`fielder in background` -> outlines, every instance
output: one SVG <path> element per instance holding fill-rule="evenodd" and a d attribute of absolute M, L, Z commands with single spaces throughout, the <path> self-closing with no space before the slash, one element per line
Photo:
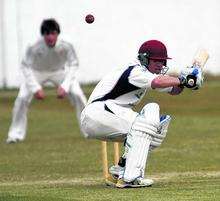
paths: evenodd
<path fill-rule="evenodd" d="M 90 138 L 108 141 L 125 141 L 125 151 L 118 164 L 108 169 L 112 176 L 107 179 L 106 183 L 119 188 L 134 187 L 141 187 L 153 185 L 153 180 L 144 178 L 146 164 L 149 151 L 159 147 L 165 138 L 171 118 L 169 115 L 160 115 L 160 109 L 158 103 L 150 103 L 145 105 L 139 114 L 132 110 L 149 90 L 156 90 L 160 92 L 166 92 L 172 95 L 177 95 L 181 93 L 184 87 L 193 89 L 197 89 L 202 85 L 203 79 L 201 69 L 194 67 L 184 69 L 178 77 L 169 76 L 164 74 L 168 71 L 167 62 L 168 56 L 166 46 L 161 42 L 157 40 L 152 40 L 144 42 L 139 49 L 137 59 L 125 67 L 110 73 L 101 80 L 95 88 L 90 97 L 87 105 L 81 115 L 81 128 L 86 138 Z M 195 79 L 193 85 L 190 79 Z"/>
<path fill-rule="evenodd" d="M 72 45 L 64 40 L 58 39 L 60 32 L 60 27 L 55 19 L 47 19 L 42 22 L 40 30 L 42 38 L 33 45 L 27 48 L 26 53 L 21 64 L 21 70 L 25 79 L 23 83 L 21 84 L 19 92 L 14 105 L 12 121 L 6 142 L 11 143 L 22 141 L 25 139 L 27 123 L 27 114 L 28 108 L 33 96 L 40 101 L 46 97 L 42 86 L 48 81 L 53 83 L 57 88 L 57 97 L 61 99 L 68 95 L 71 102 L 76 107 L 78 120 L 80 120 L 80 115 L 87 101 L 85 96 L 77 80 L 78 60 L 74 49 Z"/>

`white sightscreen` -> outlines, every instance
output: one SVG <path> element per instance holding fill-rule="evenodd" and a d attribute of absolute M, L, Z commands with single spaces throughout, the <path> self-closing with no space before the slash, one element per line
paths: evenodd
<path fill-rule="evenodd" d="M 168 62 L 171 72 L 177 72 L 183 67 L 190 63 L 196 49 L 203 47 L 209 50 L 211 57 L 207 64 L 206 71 L 213 73 L 220 73 L 220 44 L 219 40 L 220 32 L 220 1 L 216 0 L 183 0 L 179 1 L 175 0 L 156 0 L 152 1 L 140 0 L 133 1 L 123 0 L 42 0 L 0 0 L 1 7 L 4 11 L 1 15 L 1 32 L 3 35 L 4 44 L 0 40 L 0 51 L 3 50 L 4 54 L 1 53 L 0 72 L 0 86 L 2 86 L 4 76 L 8 87 L 13 87 L 18 86 L 20 82 L 19 65 L 21 59 L 27 45 L 36 41 L 39 37 L 39 27 L 42 20 L 48 17 L 55 17 L 60 24 L 62 31 L 61 37 L 68 40 L 73 43 L 78 54 L 80 62 L 80 66 L 79 77 L 81 82 L 87 82 L 98 80 L 110 70 L 114 69 L 126 64 L 136 56 L 138 48 L 143 41 L 151 39 L 158 39 L 162 41 L 167 45 L 168 53 L 173 60 Z M 89 13 L 93 13 L 96 19 L 94 24 L 89 25 L 84 22 L 84 16 Z"/>

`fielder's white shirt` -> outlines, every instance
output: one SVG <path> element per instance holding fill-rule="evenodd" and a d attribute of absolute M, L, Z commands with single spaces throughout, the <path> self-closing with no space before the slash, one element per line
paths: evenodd
<path fill-rule="evenodd" d="M 137 105 L 147 92 L 151 89 L 151 84 L 153 79 L 160 75 L 151 73 L 146 67 L 140 64 L 139 60 L 135 60 L 135 61 L 124 68 L 120 69 L 116 71 L 112 72 L 104 77 L 97 85 L 91 95 L 88 101 L 88 104 L 97 101 L 103 101 L 111 99 L 113 101 L 117 104 L 122 106 L 131 107 Z M 172 87 L 160 90 L 158 91 L 164 91 L 168 92 L 171 91 Z"/>
<path fill-rule="evenodd" d="M 61 40 L 58 39 L 55 46 L 51 48 L 47 46 L 43 38 L 42 38 L 34 44 L 27 48 L 26 52 L 21 64 L 21 68 L 26 80 L 28 85 L 29 85 L 31 91 L 35 92 L 41 88 L 41 86 L 37 82 L 34 76 L 33 71 L 36 71 L 41 73 L 48 72 L 53 72 L 61 70 L 64 70 L 66 66 L 67 67 L 69 71 L 67 74 L 67 76 L 64 80 L 64 86 L 63 86 L 66 90 L 66 91 L 70 90 L 68 88 L 69 82 L 72 78 L 78 67 L 78 60 L 74 49 L 72 45 L 69 43 L 65 41 Z"/>

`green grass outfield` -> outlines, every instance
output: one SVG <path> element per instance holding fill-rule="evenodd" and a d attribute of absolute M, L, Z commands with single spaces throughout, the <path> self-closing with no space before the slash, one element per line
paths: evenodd
<path fill-rule="evenodd" d="M 163 201 L 167 200 L 174 201 L 191 200 L 195 201 L 220 200 L 220 79 L 209 79 L 201 90 L 197 91 L 186 90 L 182 95 L 174 97 L 166 94 L 151 92 L 139 106 L 147 102 L 156 101 L 161 105 L 161 113 L 171 114 L 173 118 L 167 138 L 162 146 L 150 154 L 146 175 L 155 179 L 155 183 L 152 187 L 137 189 L 116 189 L 105 186 L 102 177 L 101 152 L 101 145 L 99 141 L 83 139 L 79 131 L 74 110 L 67 100 L 57 100 L 53 89 L 47 90 L 47 98 L 43 102 L 34 100 L 30 107 L 28 133 L 26 141 L 18 144 L 4 144 L 11 119 L 11 112 L 14 100 L 17 94 L 16 90 L 0 91 L 0 201 L 57 201 L 80 200 L 138 200 Z M 83 87 L 89 97 L 92 87 Z"/>

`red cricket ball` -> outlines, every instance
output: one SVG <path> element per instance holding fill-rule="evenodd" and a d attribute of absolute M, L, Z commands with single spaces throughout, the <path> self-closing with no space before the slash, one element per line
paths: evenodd
<path fill-rule="evenodd" d="M 85 21 L 90 24 L 94 22 L 95 19 L 93 15 L 92 14 L 88 14 L 85 18 Z"/>

